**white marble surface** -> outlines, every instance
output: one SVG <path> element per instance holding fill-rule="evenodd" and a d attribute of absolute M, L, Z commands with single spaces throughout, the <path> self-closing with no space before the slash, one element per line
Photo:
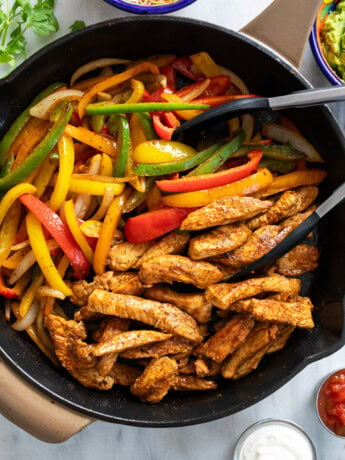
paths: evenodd
<path fill-rule="evenodd" d="M 289 419 L 302 425 L 311 436 L 317 448 L 319 460 L 345 460 L 345 440 L 339 439 L 331 435 L 319 425 L 315 411 L 314 390 L 321 377 L 345 364 L 345 347 L 331 356 L 310 365 L 286 385 L 269 397 L 257 404 L 232 416 L 205 424 L 191 427 L 162 429 L 147 429 L 96 422 L 74 437 L 61 445 L 49 445 L 35 439 L 0 416 L 0 460 L 33 460 L 54 458 L 58 460 L 106 460 L 110 459 L 133 460 L 188 460 L 224 460 L 231 459 L 234 443 L 242 431 L 251 424 L 258 420 L 270 417 L 277 417 Z M 236 30 L 245 24 L 269 4 L 270 0 L 201 0 L 174 15 L 198 18 Z M 61 26 L 58 36 L 67 32 L 70 24 L 76 19 L 83 19 L 88 25 L 106 19 L 126 15 L 99 0 L 57 0 L 57 13 Z M 304 57 L 302 72 L 315 86 L 328 85 L 314 61 L 308 47 Z M 333 108 L 341 125 L 345 126 L 345 112 L 341 105 L 333 104 Z M 32 39 L 30 45 L 31 52 L 42 46 L 42 42 Z"/>

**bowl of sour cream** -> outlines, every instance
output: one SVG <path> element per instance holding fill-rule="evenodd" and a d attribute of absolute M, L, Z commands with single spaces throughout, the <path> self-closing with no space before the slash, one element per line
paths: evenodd
<path fill-rule="evenodd" d="M 311 439 L 300 426 L 287 420 L 273 419 L 267 419 L 258 422 L 252 425 L 243 432 L 236 444 L 233 455 L 233 460 L 317 460 L 316 451 Z"/>

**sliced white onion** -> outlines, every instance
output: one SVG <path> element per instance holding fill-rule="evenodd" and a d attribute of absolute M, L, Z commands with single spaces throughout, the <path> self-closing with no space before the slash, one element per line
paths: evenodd
<path fill-rule="evenodd" d="M 305 154 L 307 161 L 316 162 L 323 162 L 322 158 L 315 148 L 299 133 L 295 131 L 280 125 L 273 123 L 268 122 L 262 124 L 262 131 L 263 135 L 267 137 L 282 143 L 290 143 L 292 147 Z"/>
<path fill-rule="evenodd" d="M 232 83 L 244 94 L 250 93 L 249 92 L 249 90 L 247 86 L 243 80 L 235 73 L 229 69 L 223 66 L 219 66 L 220 70 L 221 70 L 221 74 L 226 75 L 230 77 Z"/>
<path fill-rule="evenodd" d="M 17 251 L 25 248 L 30 245 L 30 244 L 29 240 L 26 240 L 22 242 L 14 245 L 12 246 L 11 247 L 11 251 Z"/>
<path fill-rule="evenodd" d="M 83 91 L 72 89 L 63 90 L 57 91 L 49 95 L 43 99 L 35 105 L 30 109 L 30 115 L 39 119 L 48 120 L 52 110 L 56 105 L 56 104 L 65 99 L 72 100 L 79 100 L 84 95 Z"/>
<path fill-rule="evenodd" d="M 39 303 L 37 300 L 33 300 L 33 301 L 30 306 L 26 315 L 22 318 L 17 319 L 11 326 L 14 330 L 18 331 L 22 331 L 26 329 L 31 326 L 36 319 L 37 315 L 39 311 Z"/>
<path fill-rule="evenodd" d="M 39 297 L 50 297 L 57 298 L 62 300 L 65 299 L 66 296 L 60 291 L 56 289 L 54 289 L 48 286 L 41 286 L 37 289 L 36 294 L 36 296 Z"/>
<path fill-rule="evenodd" d="M 96 69 L 97 69 L 113 65 L 131 62 L 130 60 L 118 58 L 102 58 L 97 60 L 91 61 L 78 68 L 73 74 L 70 81 L 70 86 L 74 86 L 73 85 L 77 79 L 78 79 L 83 75 L 88 73 Z"/>

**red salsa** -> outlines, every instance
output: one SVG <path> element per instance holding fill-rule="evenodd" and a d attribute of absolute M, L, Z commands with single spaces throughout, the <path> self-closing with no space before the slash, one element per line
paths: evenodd
<path fill-rule="evenodd" d="M 345 436 L 345 368 L 331 375 L 323 384 L 319 392 L 317 404 L 320 417 L 324 423 L 331 431 L 340 436 Z"/>

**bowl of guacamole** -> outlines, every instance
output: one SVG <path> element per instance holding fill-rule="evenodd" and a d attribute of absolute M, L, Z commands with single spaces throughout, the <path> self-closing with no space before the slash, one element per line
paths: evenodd
<path fill-rule="evenodd" d="M 345 0 L 323 0 L 321 5 L 315 22 L 312 31 L 310 38 L 310 44 L 315 58 L 324 74 L 333 85 L 342 85 L 345 81 Z"/>

